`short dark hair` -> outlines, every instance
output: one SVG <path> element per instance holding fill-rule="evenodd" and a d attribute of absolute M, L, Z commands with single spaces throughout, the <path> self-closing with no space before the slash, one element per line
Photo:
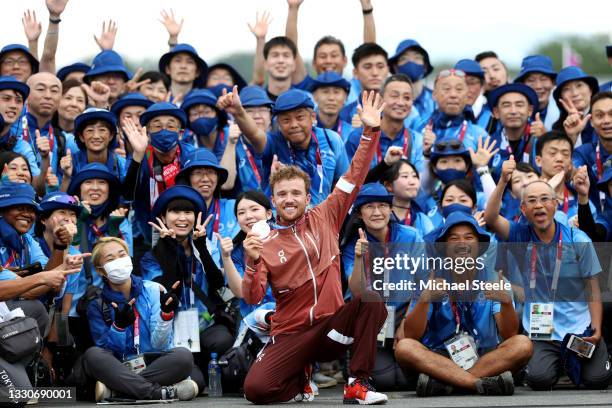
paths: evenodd
<path fill-rule="evenodd" d="M 603 91 L 595 94 L 591 99 L 590 105 L 591 107 L 597 102 L 604 99 L 612 99 L 612 91 Z"/>
<path fill-rule="evenodd" d="M 191 211 L 196 213 L 196 207 L 193 202 L 184 198 L 177 198 L 170 201 L 166 206 L 163 212 L 164 215 L 170 211 L 178 212 L 183 211 L 187 212 Z"/>
<path fill-rule="evenodd" d="M 480 63 L 483 60 L 489 58 L 494 58 L 499 59 L 498 55 L 493 51 L 485 51 L 476 55 L 474 59 L 478 62 Z"/>
<path fill-rule="evenodd" d="M 391 165 L 391 167 L 386 170 L 382 175 L 380 180 L 383 184 L 388 183 L 392 183 L 398 179 L 400 171 L 403 165 L 407 165 L 412 168 L 412 170 L 416 173 L 416 177 L 420 178 L 419 172 L 414 165 L 407 159 L 402 158 L 397 161 Z"/>
<path fill-rule="evenodd" d="M 412 90 L 412 82 L 408 76 L 400 73 L 401 74 L 394 74 L 388 77 L 387 78 L 383 84 L 381 90 L 380 94 L 384 94 L 384 91 L 388 85 L 389 84 L 393 82 L 401 82 L 408 83 L 411 87 Z"/>
<path fill-rule="evenodd" d="M 294 58 L 296 58 L 297 54 L 297 48 L 294 42 L 289 38 L 285 36 L 278 36 L 271 39 L 265 43 L 263 52 L 264 56 L 264 59 L 267 59 L 269 53 L 272 48 L 282 46 L 286 47 L 290 49 Z"/>
<path fill-rule="evenodd" d="M 524 162 L 520 162 L 516 163 L 516 167 L 515 170 L 520 172 L 530 174 L 528 173 L 533 173 L 537 175 L 537 176 L 541 176 L 540 175 L 536 168 L 534 168 L 531 164 Z"/>
<path fill-rule="evenodd" d="M 145 73 L 140 77 L 140 81 L 143 81 L 149 79 L 151 84 L 161 81 L 162 81 L 167 90 L 168 89 L 170 88 L 170 80 L 168 76 L 164 75 L 157 71 L 149 71 Z"/>
<path fill-rule="evenodd" d="M 465 179 L 456 179 L 451 181 L 445 185 L 440 196 L 440 207 L 446 193 L 450 187 L 455 187 L 459 189 L 469 196 L 473 203 L 473 207 L 477 206 L 477 196 L 476 191 L 472 183 Z"/>
<path fill-rule="evenodd" d="M 352 62 L 354 67 L 356 68 L 361 60 L 368 57 L 372 56 L 379 55 L 383 56 L 388 65 L 388 53 L 379 45 L 375 43 L 364 43 L 355 49 L 352 56 Z"/>
<path fill-rule="evenodd" d="M 341 40 L 337 38 L 330 35 L 327 35 L 318 40 L 314 48 L 313 59 L 315 58 L 318 50 L 321 46 L 326 45 L 337 45 L 340 49 L 342 56 L 345 57 L 346 55 L 345 49 L 344 45 Z"/>
<path fill-rule="evenodd" d="M 536 145 L 536 156 L 541 156 L 544 146 L 549 143 L 554 141 L 561 140 L 566 141 L 570 146 L 570 150 L 573 151 L 574 145 L 573 141 L 564 131 L 553 130 L 546 133 L 539 138 Z"/>

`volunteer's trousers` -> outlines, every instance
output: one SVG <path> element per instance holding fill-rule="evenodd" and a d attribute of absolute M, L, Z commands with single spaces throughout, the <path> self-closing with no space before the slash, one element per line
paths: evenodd
<path fill-rule="evenodd" d="M 26 404 L 28 398 L 19 400 L 10 398 L 16 396 L 10 394 L 11 390 L 30 390 L 33 388 L 26 372 L 26 364 L 30 361 L 21 361 L 14 363 L 10 363 L 0 357 L 0 407 L 11 406 L 21 406 Z"/>
<path fill-rule="evenodd" d="M 560 352 L 562 346 L 560 341 L 533 341 L 534 349 L 533 354 L 527 366 L 525 381 L 533 390 L 550 390 L 557 382 L 563 371 L 561 364 Z M 606 345 L 602 338 L 596 347 L 591 358 L 582 360 L 583 362 L 581 376 L 581 383 L 584 387 L 592 389 L 606 389 L 608 386 L 612 377 L 612 372 Z"/>
<path fill-rule="evenodd" d="M 162 386 L 169 386 L 181 381 L 190 376 L 194 367 L 192 354 L 187 348 L 176 348 L 164 353 L 145 353 L 146 369 L 136 375 L 108 350 L 98 347 L 91 347 L 85 353 L 82 360 L 83 371 L 87 377 L 103 383 L 110 389 L 119 395 L 137 399 L 162 399 Z"/>
<path fill-rule="evenodd" d="M 366 291 L 341 307 L 335 314 L 318 320 L 313 326 L 306 328 L 303 332 L 274 336 L 263 349 L 249 371 L 244 384 L 244 391 L 246 399 L 252 402 L 261 404 L 287 401 L 291 400 L 303 391 L 306 381 L 305 367 L 316 361 L 331 361 L 343 355 L 348 347 L 352 347 L 349 372 L 352 377 L 368 377 L 373 369 L 376 356 L 377 336 L 387 316 L 387 310 L 379 295 L 374 292 Z"/>

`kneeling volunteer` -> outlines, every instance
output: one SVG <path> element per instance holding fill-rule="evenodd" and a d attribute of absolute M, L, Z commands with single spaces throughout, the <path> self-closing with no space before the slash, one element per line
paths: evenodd
<path fill-rule="evenodd" d="M 82 361 L 83 371 L 87 377 L 96 380 L 96 402 L 118 395 L 138 399 L 170 399 L 191 400 L 198 394 L 197 384 L 188 378 L 193 368 L 192 354 L 185 348 L 170 349 L 172 342 L 172 322 L 179 299 L 173 291 L 166 291 L 160 284 L 131 276 L 132 264 L 127 245 L 123 240 L 112 237 L 105 237 L 100 239 L 93 252 L 93 264 L 97 272 L 103 276 L 104 283 L 101 299 L 89 302 L 87 314 L 93 339 L 96 345 L 87 350 Z"/>
<path fill-rule="evenodd" d="M 532 353 L 532 344 L 526 336 L 518 335 L 519 324 L 510 293 L 501 290 L 461 292 L 457 301 L 446 297 L 452 294 L 434 289 L 422 291 L 418 298 L 412 301 L 404 323 L 405 338 L 398 343 L 394 354 L 402 367 L 415 369 L 421 373 L 416 388 L 417 396 L 448 395 L 456 388 L 474 391 L 484 395 L 512 395 L 514 391 L 512 372 L 526 365 Z M 439 231 L 436 242 L 445 242 L 445 256 L 453 258 L 469 253 L 468 257 L 475 258 L 486 251 L 478 243 L 489 243 L 490 237 L 471 215 L 459 211 L 449 215 L 443 227 Z M 475 267 L 462 274 L 452 272 L 451 282 L 468 282 L 478 278 L 481 273 Z M 433 279 L 433 272 L 429 279 Z"/>

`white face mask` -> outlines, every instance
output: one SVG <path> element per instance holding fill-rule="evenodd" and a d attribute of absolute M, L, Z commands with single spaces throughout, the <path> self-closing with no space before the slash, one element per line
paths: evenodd
<path fill-rule="evenodd" d="M 116 259 L 105 264 L 103 267 L 107 274 L 107 277 L 111 283 L 116 284 L 121 284 L 125 282 L 130 277 L 133 267 L 131 257 L 127 256 L 120 258 Z"/>

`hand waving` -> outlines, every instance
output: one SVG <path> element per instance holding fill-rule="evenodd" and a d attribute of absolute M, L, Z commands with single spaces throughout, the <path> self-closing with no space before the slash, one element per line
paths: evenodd
<path fill-rule="evenodd" d="M 177 38 L 181 31 L 184 22 L 184 18 L 182 18 L 179 24 L 172 9 L 170 9 L 169 12 L 163 9 L 160 14 L 162 18 L 158 20 L 163 24 L 167 31 L 170 37 Z"/>
<path fill-rule="evenodd" d="M 42 31 L 42 27 L 41 23 L 37 21 L 36 12 L 33 10 L 26 10 L 23 15 L 22 22 L 25 34 L 29 42 L 30 41 L 37 41 L 39 38 Z"/>
<path fill-rule="evenodd" d="M 478 140 L 478 148 L 476 152 L 470 147 L 469 150 L 473 166 L 476 168 L 480 167 L 487 166 L 492 157 L 499 151 L 499 148 L 495 149 L 494 148 L 497 142 L 491 139 L 488 135 L 483 144 L 482 137 L 481 135 Z"/>
<path fill-rule="evenodd" d="M 256 38 L 263 39 L 266 37 L 270 23 L 271 23 L 272 19 L 269 11 L 265 11 L 260 15 L 259 11 L 256 14 L 256 21 L 254 25 L 247 23 L 248 27 L 251 32 Z"/>
<path fill-rule="evenodd" d="M 385 108 L 385 104 L 382 99 L 381 95 L 375 91 L 369 91 L 371 92 L 363 91 L 361 105 L 357 107 L 358 113 L 361 120 L 365 126 L 374 127 L 380 126 L 381 116 L 382 112 Z"/>
<path fill-rule="evenodd" d="M 94 39 L 96 43 L 102 51 L 107 50 L 111 50 L 113 49 L 117 31 L 118 29 L 117 22 L 109 19 L 108 22 L 103 21 L 102 30 L 99 38 L 94 33 Z"/>

